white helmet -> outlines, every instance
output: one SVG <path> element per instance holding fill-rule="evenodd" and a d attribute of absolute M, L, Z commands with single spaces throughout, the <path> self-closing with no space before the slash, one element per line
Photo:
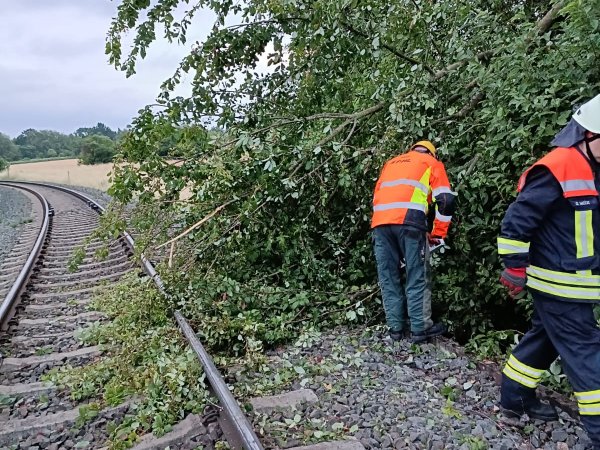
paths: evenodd
<path fill-rule="evenodd" d="M 576 121 L 585 129 L 593 133 L 600 134 L 600 94 L 584 104 L 574 113 L 573 118 Z"/>

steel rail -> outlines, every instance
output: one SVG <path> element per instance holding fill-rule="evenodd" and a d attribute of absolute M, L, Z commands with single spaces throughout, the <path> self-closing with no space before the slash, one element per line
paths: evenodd
<path fill-rule="evenodd" d="M 186 319 L 181 315 L 179 311 L 175 311 L 175 318 L 182 332 L 187 339 L 202 365 L 208 381 L 211 387 L 213 392 L 219 400 L 223 408 L 222 412 L 224 416 L 220 422 L 221 426 L 224 430 L 230 444 L 233 448 L 238 449 L 242 448 L 246 450 L 263 450 L 263 447 L 247 417 L 244 415 L 239 406 L 209 355 L 204 348 Z"/>
<path fill-rule="evenodd" d="M 43 218 L 38 236 L 27 259 L 10 290 L 5 297 L 0 307 L 0 331 L 5 331 L 12 316 L 18 300 L 29 279 L 33 268 L 41 252 L 46 239 L 50 223 L 50 208 L 46 199 L 39 193 L 29 188 L 10 183 L 1 182 L 0 184 L 14 188 L 24 190 L 32 194 L 41 201 Z"/>
<path fill-rule="evenodd" d="M 189 343 L 196 354 L 202 366 L 211 389 L 223 407 L 222 412 L 224 420 L 220 421 L 222 428 L 226 428 L 230 443 L 234 449 L 257 450 L 264 450 L 264 449 L 252 426 L 242 411 L 212 359 L 185 318 L 179 311 L 175 311 L 174 316 L 182 333 Z M 100 213 L 104 213 L 105 209 L 95 201 L 84 194 L 65 187 L 32 182 L 18 182 L 21 183 L 56 189 L 69 193 L 83 200 Z M 161 278 L 150 261 L 142 254 L 140 256 L 141 264 L 148 276 L 152 279 L 160 293 L 167 297 L 169 295 Z M 129 233 L 124 232 L 123 236 L 131 250 L 135 251 L 135 242 Z"/>
<path fill-rule="evenodd" d="M 185 318 L 179 311 L 175 311 L 174 316 L 182 333 L 196 354 L 203 368 L 211 390 L 218 399 L 222 407 L 223 417 L 219 421 L 226 434 L 229 443 L 234 449 L 257 450 L 264 450 L 262 445 L 253 428 L 236 401 L 212 359 Z M 161 278 L 150 261 L 149 262 L 142 253 L 140 257 L 142 265 L 162 295 L 168 298 L 169 295 Z M 133 250 L 134 242 L 130 235 L 126 233 L 126 239 L 130 242 Z"/>
<path fill-rule="evenodd" d="M 49 188 L 65 192 L 70 194 L 76 197 L 85 202 L 93 209 L 103 213 L 106 209 L 94 200 L 82 193 L 62 186 L 55 185 L 36 182 L 26 181 L 12 181 L 8 182 L 4 181 L 0 181 L 0 184 L 11 183 L 9 184 L 36 186 L 45 188 Z"/>

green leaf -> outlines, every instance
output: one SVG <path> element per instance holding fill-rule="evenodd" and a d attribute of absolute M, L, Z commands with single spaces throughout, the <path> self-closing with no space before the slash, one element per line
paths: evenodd
<path fill-rule="evenodd" d="M 304 368 L 300 366 L 294 366 L 294 370 L 297 374 L 302 375 L 304 375 L 306 372 Z"/>

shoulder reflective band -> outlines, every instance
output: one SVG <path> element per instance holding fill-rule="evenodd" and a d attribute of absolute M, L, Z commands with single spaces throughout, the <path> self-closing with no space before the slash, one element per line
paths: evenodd
<path fill-rule="evenodd" d="M 592 216 L 592 210 L 587 210 L 583 211 L 575 211 L 575 235 L 577 258 L 581 258 L 591 256 L 594 254 L 593 245 L 594 235 L 593 237 Z"/>
<path fill-rule="evenodd" d="M 540 381 L 544 370 L 536 369 L 521 362 L 511 354 L 504 368 L 503 373 L 509 378 L 529 388 L 536 388 Z"/>
<path fill-rule="evenodd" d="M 545 293 L 568 299 L 586 300 L 595 301 L 600 301 L 600 291 L 597 287 L 579 288 L 572 286 L 561 285 L 548 282 L 531 277 L 528 277 L 527 282 L 527 286 L 529 287 Z"/>
<path fill-rule="evenodd" d="M 450 189 L 450 187 L 438 187 L 432 191 L 432 195 L 435 197 L 440 194 L 444 194 L 445 193 L 450 194 L 454 196 L 457 196 L 458 194 Z"/>
<path fill-rule="evenodd" d="M 411 209 L 421 211 L 425 213 L 426 211 L 426 206 L 415 202 L 393 202 L 389 203 L 374 205 L 374 211 L 384 211 L 394 209 Z"/>
<path fill-rule="evenodd" d="M 580 414 L 585 415 L 600 415 L 600 390 L 594 390 L 596 391 L 578 392 L 574 392 L 578 402 L 578 406 L 580 411 Z"/>
<path fill-rule="evenodd" d="M 438 221 L 443 222 L 450 222 L 452 218 L 452 216 L 447 216 L 440 214 L 436 209 L 436 213 L 435 217 Z"/>
<path fill-rule="evenodd" d="M 529 243 L 511 239 L 500 237 L 498 237 L 498 252 L 500 255 L 504 255 L 524 253 L 528 253 L 530 244 Z"/>
<path fill-rule="evenodd" d="M 394 187 L 400 185 L 406 185 L 414 187 L 422 191 L 427 195 L 429 191 L 429 187 L 422 183 L 416 180 L 408 179 L 398 179 L 382 182 L 380 186 L 383 188 L 386 187 Z"/>
<path fill-rule="evenodd" d="M 566 284 L 577 286 L 587 286 L 600 288 L 600 275 L 574 274 L 575 273 L 562 272 L 545 269 L 531 264 L 526 270 L 528 275 L 532 276 L 551 283 Z"/>
<path fill-rule="evenodd" d="M 587 190 L 591 190 L 596 191 L 595 185 L 593 180 L 586 180 L 580 179 L 582 180 L 568 180 L 560 182 L 562 188 L 565 193 L 569 192 Z"/>

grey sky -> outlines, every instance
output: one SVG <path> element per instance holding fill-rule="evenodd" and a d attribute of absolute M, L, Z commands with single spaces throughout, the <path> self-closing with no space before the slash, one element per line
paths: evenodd
<path fill-rule="evenodd" d="M 202 38 L 212 23 L 207 14 L 198 19 L 190 44 L 183 48 L 161 42 L 152 47 L 147 58 L 138 66 L 138 73 L 129 79 L 109 65 L 104 50 L 106 33 L 120 1 L 103 0 L 0 0 L 0 132 L 15 137 L 26 128 L 49 129 L 70 133 L 83 126 L 91 126 L 100 121 L 114 129 L 126 127 L 140 108 L 153 101 L 163 80 L 171 75 L 180 59 L 186 54 L 192 41 Z"/>

